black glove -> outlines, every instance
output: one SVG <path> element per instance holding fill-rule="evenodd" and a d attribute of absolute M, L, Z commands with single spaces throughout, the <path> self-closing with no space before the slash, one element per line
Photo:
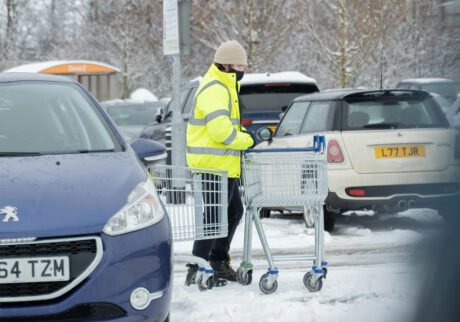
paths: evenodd
<path fill-rule="evenodd" d="M 257 138 L 256 140 L 256 135 L 253 133 L 255 132 L 244 130 L 243 129 L 242 133 L 245 133 L 250 135 L 253 140 L 253 145 L 248 148 L 253 148 L 255 146 L 256 142 Z"/>

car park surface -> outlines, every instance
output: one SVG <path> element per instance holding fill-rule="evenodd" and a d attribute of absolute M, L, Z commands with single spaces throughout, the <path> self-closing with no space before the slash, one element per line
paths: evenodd
<path fill-rule="evenodd" d="M 150 140 L 138 140 L 129 145 L 125 143 L 115 126 L 96 100 L 77 82 L 64 77 L 28 73 L 22 74 L 0 74 L 0 321 L 68 321 L 72 320 L 165 321 L 169 313 L 171 297 L 171 281 L 172 265 L 170 224 L 164 207 L 157 195 L 155 188 L 140 159 L 164 153 L 164 147 Z"/>
<path fill-rule="evenodd" d="M 386 90 L 346 90 L 328 91 L 299 97 L 293 101 L 273 136 L 267 129 L 260 130 L 258 135 L 266 139 L 256 148 L 284 148 L 312 146 L 314 134 L 325 135 L 327 143 L 326 154 L 328 165 L 328 180 L 329 194 L 326 200 L 325 211 L 325 224 L 329 230 L 333 228 L 334 214 L 348 210 L 371 209 L 381 212 L 394 212 L 416 207 L 428 207 L 446 211 L 449 204 L 459 198 L 460 158 L 459 139 L 454 130 L 450 128 L 444 115 L 429 93 L 418 91 L 390 89 Z"/>
<path fill-rule="evenodd" d="M 246 74 L 240 82 L 241 86 L 239 96 L 240 100 L 241 118 L 242 125 L 247 129 L 254 132 L 260 128 L 265 126 L 269 126 L 273 129 L 275 129 L 280 119 L 280 115 L 294 98 L 302 95 L 319 91 L 318 87 L 315 80 L 305 75 L 298 72 L 282 72 L 278 73 Z M 170 164 L 171 139 L 171 125 L 174 102 L 173 99 L 157 116 L 155 121 L 144 127 L 140 136 L 141 138 L 152 139 L 165 145 L 169 155 L 166 163 Z M 202 78 L 198 78 L 193 80 L 181 89 L 179 106 L 185 123 L 188 122 L 189 114 L 193 104 L 195 94 Z"/>

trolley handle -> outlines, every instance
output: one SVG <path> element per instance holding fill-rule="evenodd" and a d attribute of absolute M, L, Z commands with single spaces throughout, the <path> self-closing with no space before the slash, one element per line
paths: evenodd
<path fill-rule="evenodd" d="M 311 147 L 299 148 L 284 148 L 262 149 L 253 149 L 253 148 L 245 150 L 245 153 L 272 152 L 321 152 L 325 150 L 325 136 L 323 135 L 315 135 L 313 139 L 313 146 Z"/>

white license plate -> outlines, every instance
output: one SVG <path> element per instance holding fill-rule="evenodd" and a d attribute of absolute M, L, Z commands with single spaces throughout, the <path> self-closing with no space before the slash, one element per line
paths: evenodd
<path fill-rule="evenodd" d="M 0 257 L 0 284 L 13 283 L 45 282 L 56 281 L 66 281 L 70 279 L 70 273 L 69 256 L 50 256 L 48 257 L 13 258 L 5 259 Z"/>

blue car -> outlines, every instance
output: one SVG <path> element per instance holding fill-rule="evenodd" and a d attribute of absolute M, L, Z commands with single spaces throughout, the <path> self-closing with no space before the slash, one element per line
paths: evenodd
<path fill-rule="evenodd" d="M 139 140 L 127 145 L 99 104 L 79 83 L 64 77 L 36 74 L 2 73 L 0 77 L 0 321 L 168 321 L 172 287 L 172 275 L 171 230 L 168 216 L 143 163 L 165 153 L 164 146 L 149 140 Z"/>

